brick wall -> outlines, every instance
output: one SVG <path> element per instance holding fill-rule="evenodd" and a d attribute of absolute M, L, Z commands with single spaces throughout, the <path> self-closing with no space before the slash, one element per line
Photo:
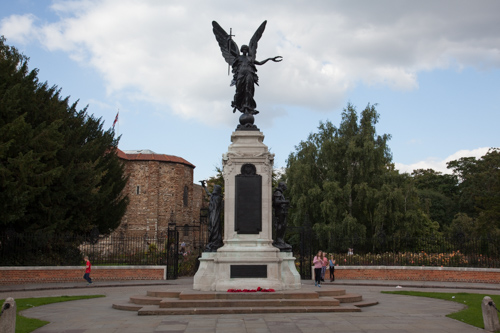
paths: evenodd
<path fill-rule="evenodd" d="M 384 280 L 407 281 L 430 281 L 453 282 L 484 283 L 500 283 L 500 269 L 466 268 L 416 267 L 404 266 L 337 266 L 335 272 L 336 280 Z M 57 282 L 74 282 L 83 281 L 84 266 L 65 266 L 63 267 L 0 267 L 0 284 L 52 283 Z M 96 281 L 152 280 L 164 280 L 166 276 L 165 266 L 93 266 L 91 276 Z"/>
<path fill-rule="evenodd" d="M 407 281 L 429 281 L 452 282 L 485 283 L 500 283 L 500 269 L 469 268 L 461 267 L 453 267 L 397 266 L 336 266 L 335 271 L 335 280 L 384 280 Z M 327 268 L 326 278 L 329 273 Z"/>
<path fill-rule="evenodd" d="M 147 155 L 156 158 L 151 160 L 125 159 L 129 155 L 121 154 L 125 164 L 125 172 L 129 177 L 124 193 L 128 195 L 130 201 L 126 212 L 119 227 L 114 233 L 126 236 L 144 236 L 147 232 L 148 238 L 154 238 L 158 234 L 167 230 L 169 222 L 174 222 L 178 226 L 199 224 L 200 209 L 206 205 L 203 199 L 201 186 L 193 184 L 193 166 L 189 164 L 178 163 L 162 160 L 161 157 L 167 155 Z"/>
<path fill-rule="evenodd" d="M 84 282 L 83 278 L 85 266 L 73 266 L 55 267 L 0 267 L 0 285 L 18 284 L 41 283 L 72 282 Z M 92 266 L 91 278 L 96 281 L 113 281 L 136 280 L 164 280 L 166 276 L 165 266 Z"/>

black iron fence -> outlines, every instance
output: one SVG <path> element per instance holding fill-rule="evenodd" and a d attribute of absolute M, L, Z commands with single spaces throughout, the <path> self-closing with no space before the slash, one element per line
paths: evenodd
<path fill-rule="evenodd" d="M 167 265 L 174 270 L 172 274 L 179 271 L 179 265 L 189 266 L 183 275 L 196 270 L 196 258 L 200 256 L 204 246 L 196 229 L 181 227 L 164 233 L 159 233 L 153 236 L 132 237 L 120 235 L 103 237 L 97 234 L 81 235 L 57 234 L 59 235 L 6 233 L 0 234 L 0 266 L 54 266 L 79 265 L 83 263 L 83 256 L 88 255 L 94 265 Z M 292 244 L 298 270 L 303 278 L 309 277 L 312 259 L 319 249 L 333 255 L 338 265 L 429 266 L 500 268 L 500 239 L 491 237 L 481 238 L 470 238 L 463 235 L 447 238 L 434 236 L 423 238 L 376 236 L 368 238 L 332 238 L 320 245 L 316 235 L 309 228 L 289 228 L 286 241 Z M 185 247 L 180 247 L 183 242 Z"/>
<path fill-rule="evenodd" d="M 463 234 L 458 234 L 452 237 L 433 236 L 416 238 L 412 237 L 391 237 L 384 235 L 378 235 L 364 240 L 356 239 L 332 239 L 329 248 L 338 262 L 345 265 L 377 265 L 400 266 L 422 266 L 467 267 L 500 268 L 500 240 L 494 237 L 472 238 L 468 237 Z"/>
<path fill-rule="evenodd" d="M 175 228 L 161 233 L 135 237 L 119 235 L 105 236 L 91 233 L 87 235 L 73 235 L 65 234 L 49 235 L 38 233 L 15 233 L 11 232 L 0 234 L 0 266 L 67 266 L 83 264 L 83 256 L 88 255 L 93 265 L 168 265 L 172 270 L 168 275 L 176 277 L 179 270 L 178 264 L 186 261 L 187 257 L 198 256 L 203 246 L 193 232 L 190 236 L 191 241 L 183 242 L 183 248 L 179 243 L 179 232 Z"/>
<path fill-rule="evenodd" d="M 294 243 L 294 253 L 297 258 L 303 254 L 306 258 L 300 258 L 300 262 L 310 266 L 313 258 L 319 250 L 328 253 L 328 259 L 331 253 L 337 264 L 355 266 L 427 266 L 460 267 L 495 268 L 500 268 L 500 239 L 494 237 L 474 238 L 468 237 L 463 234 L 458 234 L 452 237 L 433 236 L 425 237 L 400 237 L 381 235 L 366 238 L 354 237 L 350 238 L 340 237 L 334 237 L 321 241 L 317 235 L 309 229 L 304 228 L 301 232 L 301 243 Z M 290 241 L 298 240 L 292 230 Z M 297 253 L 295 249 L 300 249 Z"/>

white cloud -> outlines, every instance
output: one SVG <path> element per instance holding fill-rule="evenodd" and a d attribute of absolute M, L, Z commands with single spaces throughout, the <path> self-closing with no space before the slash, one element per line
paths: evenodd
<path fill-rule="evenodd" d="M 188 119 L 211 114 L 200 121 L 211 123 L 232 123 L 234 118 L 229 111 L 234 89 L 229 87 L 230 77 L 226 76 L 227 68 L 211 30 L 211 20 L 216 19 L 227 32 L 231 26 L 238 45 L 247 44 L 254 31 L 265 18 L 269 22 L 259 45 L 258 60 L 280 54 L 285 58 L 281 63 L 270 63 L 258 68 L 261 86 L 256 88 L 256 99 L 259 110 L 271 110 L 283 105 L 306 106 L 310 109 L 319 111 L 336 109 L 344 102 L 346 93 L 361 82 L 371 85 L 385 85 L 398 90 L 418 89 L 418 72 L 439 68 L 473 66 L 500 67 L 499 1 L 425 1 L 413 2 L 391 1 L 360 1 L 352 2 L 325 0 L 315 2 L 296 0 L 280 3 L 258 0 L 250 2 L 221 1 L 214 3 L 203 0 L 183 1 L 137 1 L 133 0 L 67 1 L 60 0 L 51 5 L 60 20 L 52 22 L 41 22 L 31 15 L 11 16 L 1 21 L 0 31 L 9 39 L 26 42 L 35 36 L 47 49 L 64 51 L 84 66 L 92 66 L 103 76 L 109 96 L 126 92 L 130 98 L 153 102 L 161 108 Z"/>
<path fill-rule="evenodd" d="M 474 157 L 479 159 L 487 153 L 490 148 L 486 147 L 483 147 L 472 150 L 462 150 L 458 151 L 442 160 L 431 158 L 411 164 L 407 165 L 400 163 L 395 163 L 395 168 L 401 172 L 411 173 L 415 170 L 420 169 L 432 169 L 436 171 L 440 172 L 444 174 L 450 174 L 453 172 L 447 168 L 447 163 L 451 161 L 457 160 L 463 157 Z"/>
<path fill-rule="evenodd" d="M 30 14 L 25 15 L 13 15 L 5 18 L 0 21 L 0 34 L 7 36 L 11 39 L 18 42 L 22 44 L 28 43 L 34 36 L 36 29 L 33 25 L 36 18 Z"/>

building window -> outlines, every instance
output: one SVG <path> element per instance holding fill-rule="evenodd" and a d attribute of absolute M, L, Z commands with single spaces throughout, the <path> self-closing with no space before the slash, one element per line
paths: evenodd
<path fill-rule="evenodd" d="M 184 206 L 187 207 L 188 205 L 188 186 L 186 186 L 184 187 L 183 200 Z"/>

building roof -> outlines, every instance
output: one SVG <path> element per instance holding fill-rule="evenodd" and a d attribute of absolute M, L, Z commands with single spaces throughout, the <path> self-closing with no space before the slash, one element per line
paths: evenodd
<path fill-rule="evenodd" d="M 171 155 L 162 154 L 158 154 L 150 150 L 123 150 L 117 149 L 117 156 L 122 159 L 132 161 L 158 161 L 162 162 L 183 164 L 190 167 L 195 168 L 195 166 L 183 158 Z"/>

